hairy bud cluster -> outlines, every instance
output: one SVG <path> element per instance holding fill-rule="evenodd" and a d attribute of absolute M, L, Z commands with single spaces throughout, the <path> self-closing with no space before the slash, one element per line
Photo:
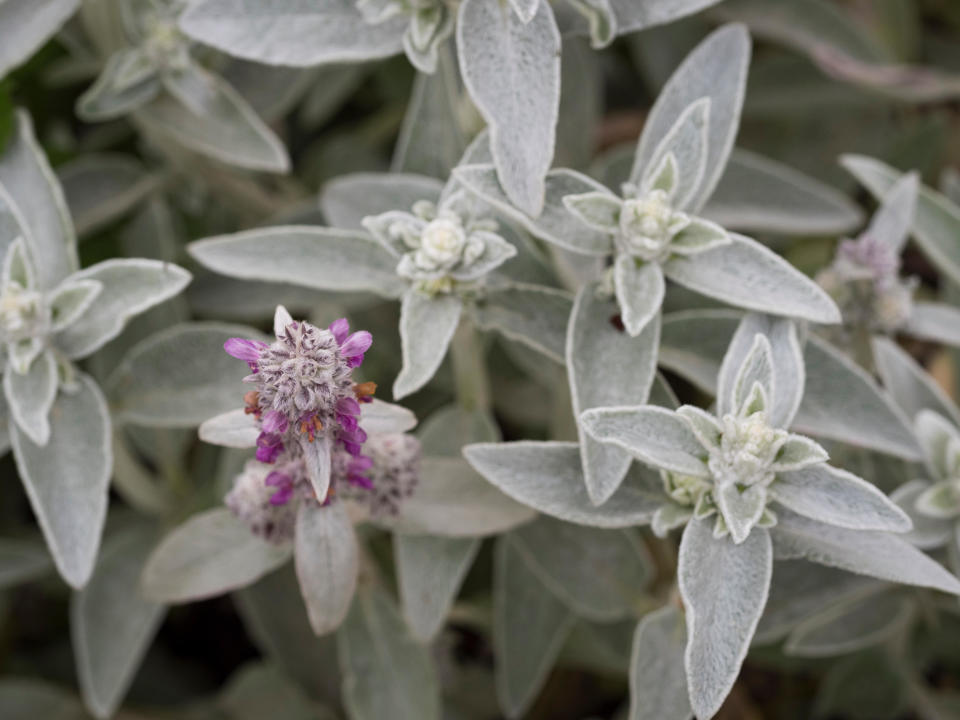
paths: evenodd
<path fill-rule="evenodd" d="M 689 216 L 672 208 L 668 193 L 662 190 L 653 190 L 647 193 L 624 200 L 619 220 L 619 234 L 617 238 L 618 249 L 623 253 L 636 257 L 644 261 L 657 261 L 665 259 L 669 254 L 671 242 L 682 231 L 690 225 L 691 221 Z"/>
<path fill-rule="evenodd" d="M 833 263 L 818 274 L 817 281 L 831 296 L 840 308 L 846 325 L 888 334 L 896 331 L 904 325 L 912 313 L 913 297 L 917 284 L 916 278 L 900 279 L 900 258 L 894 251 L 867 233 L 855 240 L 846 240 L 841 243 Z"/>

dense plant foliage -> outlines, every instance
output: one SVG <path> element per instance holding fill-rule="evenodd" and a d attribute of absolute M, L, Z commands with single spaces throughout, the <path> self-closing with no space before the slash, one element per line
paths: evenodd
<path fill-rule="evenodd" d="M 0 0 L 0 464 L 5 478 L 0 528 L 0 718 L 379 720 L 819 718 L 960 718 L 960 172 L 959 11 L 948 1 L 918 0 Z"/>

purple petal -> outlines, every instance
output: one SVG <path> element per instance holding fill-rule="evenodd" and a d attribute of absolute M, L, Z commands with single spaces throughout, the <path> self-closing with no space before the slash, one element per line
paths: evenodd
<path fill-rule="evenodd" d="M 286 431 L 289 423 L 286 417 L 281 413 L 275 410 L 269 410 L 263 417 L 261 428 L 264 432 L 273 434 L 278 433 L 282 433 Z"/>
<path fill-rule="evenodd" d="M 251 370 L 256 371 L 257 367 L 256 363 L 260 356 L 261 350 L 267 346 L 263 343 L 258 341 L 253 341 L 240 338 L 230 338 L 224 344 L 225 351 L 231 356 L 244 361 L 250 366 Z"/>
<path fill-rule="evenodd" d="M 341 345 L 341 354 L 347 358 L 351 358 L 361 356 L 369 349 L 372 344 L 372 335 L 367 331 L 358 331 L 349 336 Z"/>
<path fill-rule="evenodd" d="M 338 345 L 342 345 L 349 333 L 349 321 L 345 318 L 341 318 L 334 321 L 329 327 L 330 332 L 334 335 Z"/>
<path fill-rule="evenodd" d="M 281 487 L 292 486 L 292 479 L 284 473 L 276 471 L 272 471 L 267 476 L 264 481 L 266 485 Z"/>
<path fill-rule="evenodd" d="M 346 478 L 351 485 L 362 487 L 369 490 L 373 488 L 373 483 L 371 479 L 364 476 L 351 474 Z"/>
<path fill-rule="evenodd" d="M 338 412 L 346 415 L 359 416 L 361 412 L 361 408 L 358 401 L 352 397 L 344 397 L 338 401 L 336 408 Z"/>
<path fill-rule="evenodd" d="M 351 415 L 346 415 L 341 413 L 337 413 L 336 418 L 337 421 L 344 430 L 351 431 L 355 431 L 358 427 L 358 421 L 356 417 Z"/>
<path fill-rule="evenodd" d="M 275 506 L 284 505 L 290 500 L 293 494 L 293 489 L 292 485 L 289 487 L 285 487 L 280 489 L 271 496 L 270 500 L 270 504 Z"/>
<path fill-rule="evenodd" d="M 284 449 L 281 437 L 279 435 L 261 432 L 257 439 L 257 448 L 255 456 L 261 462 L 272 464 Z"/>
<path fill-rule="evenodd" d="M 358 367 L 362 365 L 364 359 L 364 355 L 360 354 L 346 359 L 349 367 L 353 369 Z"/>

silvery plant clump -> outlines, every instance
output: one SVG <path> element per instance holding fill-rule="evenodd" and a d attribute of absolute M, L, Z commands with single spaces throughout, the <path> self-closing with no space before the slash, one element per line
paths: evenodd
<path fill-rule="evenodd" d="M 960 89 L 949 55 L 960 29 L 949 7 L 776 0 L 0 0 L 0 465 L 4 477 L 0 535 L 1 717 L 383 720 L 672 720 L 783 717 L 945 720 L 960 715 L 960 355 L 960 180 L 952 110 Z"/>

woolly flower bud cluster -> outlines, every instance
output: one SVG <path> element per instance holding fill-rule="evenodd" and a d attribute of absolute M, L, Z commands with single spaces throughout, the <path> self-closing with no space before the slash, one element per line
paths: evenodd
<path fill-rule="evenodd" d="M 184 3 L 178 1 L 159 3 L 143 12 L 137 20 L 137 31 L 142 51 L 156 69 L 179 70 L 185 69 L 189 65 L 190 59 L 189 54 L 191 43 L 180 30 L 178 24 L 179 17 L 184 7 Z"/>
<path fill-rule="evenodd" d="M 360 402 L 369 401 L 376 387 L 371 384 L 354 384 L 352 371 L 362 363 L 364 354 L 373 342 L 370 333 L 363 331 L 351 334 L 346 319 L 337 320 L 326 329 L 290 319 L 278 326 L 276 341 L 270 344 L 232 337 L 224 346 L 229 354 L 245 361 L 253 372 L 243 380 L 256 386 L 245 398 L 247 412 L 255 417 L 260 426 L 256 455 L 260 462 L 271 464 L 281 459 L 295 459 L 303 454 L 304 443 L 312 443 L 322 438 L 332 440 L 354 457 L 359 457 L 367 434 L 359 427 Z"/>
<path fill-rule="evenodd" d="M 365 448 L 367 455 L 354 456 L 342 446 L 334 453 L 331 471 L 331 488 L 326 504 L 337 498 L 352 502 L 364 508 L 374 518 L 394 515 L 398 512 L 402 501 L 414 493 L 419 475 L 420 443 L 415 437 L 404 434 L 372 435 Z M 258 536 L 269 542 L 280 544 L 293 540 L 298 509 L 304 503 L 319 504 L 314 496 L 303 459 L 298 458 L 270 466 L 256 460 L 248 461 L 224 500 L 227 507 Z"/>
<path fill-rule="evenodd" d="M 761 410 L 745 416 L 729 414 L 720 419 L 721 432 L 715 443 L 705 443 L 708 468 L 712 477 L 706 479 L 662 471 L 664 490 L 674 503 L 658 509 L 652 527 L 657 534 L 663 536 L 670 530 L 681 525 L 691 518 L 703 519 L 716 515 L 714 534 L 718 537 L 728 536 L 732 528 L 744 526 L 744 514 L 749 516 L 746 531 L 753 526 L 770 527 L 776 524 L 776 516 L 767 506 L 767 490 L 776 478 L 776 464 L 782 448 L 790 437 L 789 432 L 769 426 L 765 411 Z"/>
<path fill-rule="evenodd" d="M 371 460 L 369 471 L 369 480 L 367 486 L 351 482 L 347 487 L 347 496 L 365 505 L 372 517 L 396 515 L 403 500 L 411 496 L 416 488 L 419 476 L 421 449 L 419 441 L 413 436 L 405 434 L 372 435 L 364 449 Z M 338 461 L 335 457 L 335 469 Z"/>
<path fill-rule="evenodd" d="M 411 212 L 394 211 L 364 219 L 364 225 L 398 257 L 397 274 L 408 280 L 420 291 L 431 296 L 476 286 L 486 274 L 516 254 L 516 249 L 499 235 L 497 221 L 475 213 L 475 202 L 460 192 L 444 200 L 439 206 L 430 201 L 420 201 L 414 204 Z"/>
<path fill-rule="evenodd" d="M 817 281 L 831 296 L 841 309 L 846 324 L 884 333 L 892 333 L 904 325 L 912 313 L 913 294 L 918 284 L 915 278 L 899 279 L 900 262 L 899 254 L 867 232 L 855 240 L 845 240 L 840 245 L 833 263 L 817 275 Z"/>
<path fill-rule="evenodd" d="M 623 253 L 628 254 L 644 261 L 658 261 L 666 259 L 670 252 L 670 246 L 674 238 L 691 224 L 691 219 L 687 214 L 673 209 L 669 195 L 663 190 L 654 190 L 642 195 L 634 187 L 627 185 L 624 193 L 629 196 L 624 200 L 619 219 L 618 249 Z"/>

